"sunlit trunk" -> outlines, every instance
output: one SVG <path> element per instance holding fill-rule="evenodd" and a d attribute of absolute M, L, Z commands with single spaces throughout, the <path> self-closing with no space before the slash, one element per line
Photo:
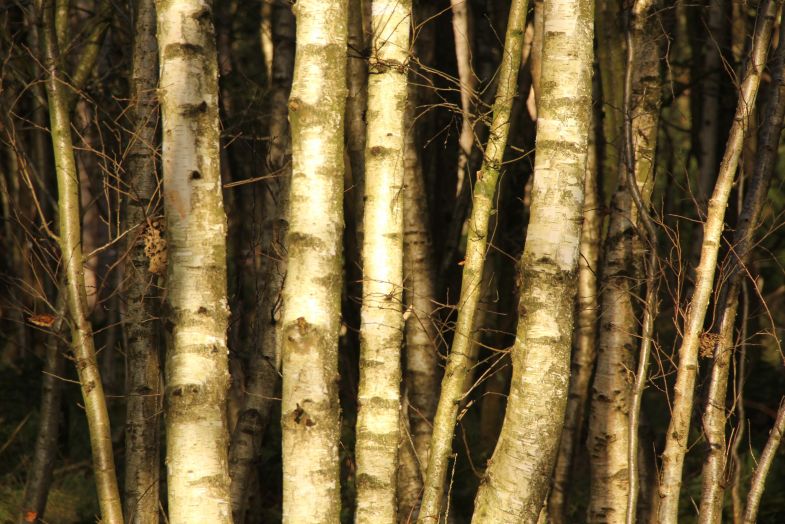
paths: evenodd
<path fill-rule="evenodd" d="M 475 500 L 473 523 L 536 522 L 548 491 L 563 425 L 570 374 L 570 358 L 584 194 L 584 185 L 591 118 L 593 45 L 593 13 L 591 0 L 559 0 L 544 4 L 544 30 L 533 190 L 525 247 L 521 259 L 521 286 L 516 339 L 512 349 L 513 373 L 505 418 L 500 437 Z"/>
<path fill-rule="evenodd" d="M 289 101 L 289 117 L 292 139 L 292 172 L 287 243 L 289 260 L 283 291 L 282 340 L 282 357 L 283 523 L 333 523 L 339 520 L 341 505 L 339 481 L 339 450 L 338 345 L 342 280 L 344 141 L 344 115 L 346 94 L 347 0 L 300 0 L 294 7 L 296 19 L 296 47 L 294 81 Z"/>
<path fill-rule="evenodd" d="M 171 523 L 204 522 L 231 523 L 228 464 L 228 440 L 225 404 L 229 380 L 227 339 L 228 313 L 226 269 L 226 219 L 223 207 L 220 165 L 217 58 L 211 4 L 202 0 L 156 1 L 160 58 L 160 98 L 162 122 L 164 192 L 167 261 L 166 320 L 167 342 L 165 399 L 167 466 L 168 516 Z"/>

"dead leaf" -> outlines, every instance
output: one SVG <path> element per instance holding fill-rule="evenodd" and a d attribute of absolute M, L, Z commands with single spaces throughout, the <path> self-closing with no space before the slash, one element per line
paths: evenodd
<path fill-rule="evenodd" d="M 56 317 L 52 315 L 48 314 L 36 314 L 28 317 L 29 322 L 36 326 L 49 328 L 55 323 Z"/>

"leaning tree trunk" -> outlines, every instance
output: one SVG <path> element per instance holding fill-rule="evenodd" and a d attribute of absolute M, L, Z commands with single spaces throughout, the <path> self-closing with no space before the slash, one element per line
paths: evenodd
<path fill-rule="evenodd" d="M 734 347 L 734 329 L 742 284 L 746 276 L 746 268 L 753 245 L 753 237 L 767 195 L 777 158 L 777 151 L 785 114 L 785 45 L 780 45 L 775 53 L 774 78 L 772 83 L 759 144 L 759 153 L 753 174 L 747 187 L 742 210 L 738 220 L 733 240 L 732 261 L 730 268 L 724 275 L 728 283 L 721 306 L 717 344 L 715 348 L 710 380 L 703 420 L 703 428 L 710 448 L 704 463 L 700 511 L 700 523 L 721 523 L 724 502 L 727 452 L 725 435 L 727 386 L 731 359 Z M 781 25 L 780 38 L 785 38 L 785 25 Z"/>
<path fill-rule="evenodd" d="M 781 399 L 775 422 L 771 430 L 763 451 L 759 459 L 751 480 L 745 508 L 743 520 L 744 524 L 754 524 L 757 520 L 757 516 L 761 498 L 769 471 L 773 461 L 777 453 L 785 431 L 785 399 Z"/>
<path fill-rule="evenodd" d="M 292 173 L 287 244 L 289 257 L 287 275 L 283 290 L 282 343 L 283 386 L 282 391 L 283 516 L 284 523 L 333 523 L 339 520 L 341 505 L 339 478 L 339 460 L 338 341 L 340 329 L 340 304 L 342 284 L 343 188 L 344 162 L 343 139 L 346 92 L 347 0 L 300 0 L 294 7 L 297 20 L 294 80 L 289 101 L 289 116 L 292 138 Z"/>
<path fill-rule="evenodd" d="M 407 63 L 411 17 L 411 3 L 407 0 L 374 0 L 372 6 L 372 32 L 368 87 L 367 136 L 365 159 L 365 192 L 363 250 L 363 294 L 360 335 L 361 344 L 356 446 L 357 478 L 357 496 L 356 523 L 397 522 L 396 485 L 400 420 L 401 347 L 403 336 L 403 213 L 404 165 L 403 158 L 405 130 L 404 122 L 407 94 Z"/>
<path fill-rule="evenodd" d="M 482 168 L 477 174 L 468 234 L 460 297 L 457 305 L 458 313 L 453 343 L 442 383 L 442 389 L 435 417 L 422 503 L 418 523 L 439 522 L 443 491 L 452 448 L 452 442 L 460 401 L 464 394 L 465 379 L 475 363 L 468 357 L 474 330 L 474 320 L 481 295 L 481 285 L 487 248 L 488 226 L 493 209 L 496 189 L 510 126 L 509 119 L 517 86 L 517 80 L 521 59 L 527 4 L 527 0 L 515 0 L 511 5 L 491 127 Z"/>
<path fill-rule="evenodd" d="M 630 16 L 629 36 L 630 62 L 627 66 L 630 71 L 630 106 L 632 162 L 623 162 L 620 174 L 631 170 L 636 188 L 631 186 L 629 177 L 620 175 L 618 189 L 612 200 L 612 210 L 605 247 L 603 282 L 600 302 L 602 308 L 596 373 L 594 377 L 588 446 L 591 454 L 591 495 L 588 516 L 590 522 L 625 522 L 630 482 L 629 444 L 631 437 L 628 421 L 633 393 L 628 374 L 634 367 L 638 325 L 632 299 L 635 289 L 633 278 L 640 276 L 643 262 L 642 240 L 635 235 L 641 218 L 632 194 L 636 190 L 640 195 L 643 207 L 648 209 L 654 180 L 654 159 L 658 128 L 661 87 L 659 69 L 659 51 L 656 39 L 651 36 L 659 27 L 656 15 L 657 1 L 637 1 Z"/>
<path fill-rule="evenodd" d="M 155 4 L 153 0 L 138 0 L 134 6 L 135 24 L 131 81 L 131 116 L 133 132 L 129 146 L 125 206 L 125 227 L 133 230 L 128 241 L 129 254 L 125 264 L 125 318 L 123 323 L 126 334 L 128 367 L 126 414 L 125 498 L 124 505 L 126 520 L 130 523 L 157 523 L 159 518 L 159 475 L 160 469 L 159 416 L 162 406 L 161 398 L 159 325 L 155 320 L 158 316 L 157 279 L 163 270 L 154 251 L 154 239 L 160 237 L 160 221 L 156 215 L 157 208 L 153 203 L 158 187 L 155 162 L 158 110 L 155 92 L 157 85 L 157 49 Z"/>
<path fill-rule="evenodd" d="M 111 524 L 124 522 L 114 463 L 110 424 L 102 382 L 97 363 L 92 328 L 89 321 L 84 276 L 84 263 L 81 234 L 81 208 L 79 200 L 79 185 L 72 140 L 68 93 L 65 82 L 59 69 L 60 57 L 56 39 L 52 0 L 45 0 L 40 8 L 43 22 L 42 39 L 51 130 L 58 187 L 59 243 L 64 263 L 66 303 L 71 322 L 72 344 L 88 422 L 93 461 L 99 504 L 103 520 Z"/>
<path fill-rule="evenodd" d="M 476 498 L 473 523 L 536 522 L 548 490 L 563 424 L 570 374 L 570 357 L 584 193 L 584 181 L 591 119 L 593 44 L 593 13 L 591 0 L 557 0 L 545 3 L 544 35 L 532 201 L 525 248 L 521 260 L 521 291 L 516 339 L 512 349 L 513 374 L 505 418 L 499 440 Z"/>
<path fill-rule="evenodd" d="M 158 0 L 156 4 L 160 58 L 160 89 L 163 146 L 162 159 L 165 193 L 167 272 L 166 328 L 168 337 L 166 361 L 166 423 L 167 477 L 169 520 L 174 523 L 197 522 L 231 523 L 227 448 L 228 444 L 225 404 L 229 378 L 227 339 L 228 315 L 226 267 L 226 219 L 223 207 L 219 162 L 218 70 L 211 4 L 203 0 Z"/>
<path fill-rule="evenodd" d="M 725 212 L 748 126 L 749 113 L 754 109 L 761 77 L 765 65 L 774 22 L 782 4 L 782 0 L 767 0 L 760 8 L 749 62 L 741 86 L 739 99 L 714 191 L 710 200 L 703 232 L 700 262 L 696 270 L 696 278 L 694 290 L 685 318 L 683 339 L 678 352 L 679 359 L 673 401 L 671 420 L 667 431 L 660 481 L 660 502 L 658 517 L 660 521 L 668 524 L 677 522 L 684 460 L 687 451 L 697 369 L 699 350 L 707 308 L 713 291 L 718 252 L 723 228 Z"/>

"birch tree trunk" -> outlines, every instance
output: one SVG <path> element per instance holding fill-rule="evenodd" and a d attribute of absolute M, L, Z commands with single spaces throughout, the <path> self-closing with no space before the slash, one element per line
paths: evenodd
<path fill-rule="evenodd" d="M 297 20 L 294 80 L 289 101 L 289 115 L 292 137 L 292 174 L 287 242 L 289 258 L 287 276 L 283 289 L 282 356 L 283 523 L 333 523 L 339 520 L 341 504 L 339 480 L 339 456 L 338 345 L 342 280 L 343 185 L 344 163 L 343 147 L 346 88 L 347 0 L 301 0 L 293 7 Z"/>
<path fill-rule="evenodd" d="M 155 6 L 153 0 L 137 0 L 134 7 L 134 36 L 131 81 L 131 116 L 133 131 L 129 146 L 127 174 L 127 195 L 125 201 L 125 228 L 133 228 L 128 241 L 129 254 L 125 266 L 125 317 L 123 323 L 127 338 L 127 354 L 128 364 L 126 414 L 125 496 L 124 507 L 126 520 L 130 523 L 157 524 L 159 516 L 159 474 L 160 470 L 159 415 L 161 411 L 160 348 L 159 337 L 157 281 L 164 268 L 157 264 L 156 256 L 146 245 L 152 246 L 153 237 L 160 238 L 159 221 L 155 215 L 158 208 L 153 202 L 158 188 L 155 163 L 158 110 L 156 94 L 158 55 Z"/>
<path fill-rule="evenodd" d="M 774 22 L 783 0 L 767 0 L 760 6 L 749 62 L 742 82 L 736 111 L 714 190 L 708 206 L 706 221 L 704 225 L 700 262 L 696 270 L 695 288 L 685 318 L 683 339 L 678 352 L 678 367 L 674 392 L 671 420 L 667 431 L 660 481 L 660 503 L 658 514 L 659 521 L 667 524 L 676 523 L 678 519 L 679 501 L 683 464 L 687 450 L 698 361 L 698 353 L 707 308 L 712 294 L 721 234 L 724 227 L 724 216 L 745 137 L 748 131 L 748 118 L 755 105 L 762 72 L 765 65 Z"/>
<path fill-rule="evenodd" d="M 571 375 L 565 417 L 548 505 L 550 519 L 555 524 L 565 523 L 565 514 L 572 477 L 572 469 L 583 429 L 596 353 L 598 309 L 597 280 L 601 222 L 597 182 L 596 146 L 590 135 L 584 190 L 583 224 L 580 243 L 580 256 L 578 264 L 578 290 L 574 349 L 571 366 Z"/>
<path fill-rule="evenodd" d="M 760 213 L 764 205 L 777 159 L 777 151 L 785 114 L 785 45 L 780 45 L 775 54 L 774 74 L 760 138 L 759 153 L 752 177 L 746 189 L 743 206 L 734 235 L 731 267 L 724 275 L 728 282 L 721 305 L 718 339 L 714 351 L 711 376 L 703 419 L 703 427 L 709 447 L 709 452 L 704 462 L 700 510 L 699 519 L 701 523 L 721 523 L 726 479 L 726 446 L 725 429 L 727 420 L 726 399 L 729 370 L 734 347 L 734 331 L 742 283 L 747 276 L 745 271 L 753 245 L 754 233 L 758 224 Z M 785 24 L 780 28 L 780 38 L 785 38 Z"/>
<path fill-rule="evenodd" d="M 419 98 L 416 77 L 410 70 L 405 122 L 404 183 L 404 270 L 406 319 L 405 326 L 406 367 L 405 371 L 406 413 L 405 428 L 407 432 L 401 435 L 401 454 L 398 485 L 399 519 L 416 520 L 415 507 L 419 505 L 425 468 L 427 464 L 432 431 L 432 423 L 436 408 L 439 387 L 438 360 L 439 335 L 436 325 L 435 276 L 432 240 L 429 228 L 429 216 L 423 169 L 418 143 L 419 136 L 415 116 Z"/>
<path fill-rule="evenodd" d="M 66 302 L 71 324 L 72 345 L 88 423 L 94 471 L 100 509 L 103 521 L 112 524 L 124 522 L 113 456 L 110 424 L 102 382 L 97 363 L 92 328 L 88 316 L 81 234 L 81 208 L 79 198 L 79 185 L 71 133 L 71 123 L 68 92 L 60 70 L 61 60 L 55 33 L 55 25 L 52 0 L 45 0 L 37 5 L 43 24 L 42 45 L 46 71 L 46 85 L 58 191 L 59 236 L 58 240 L 64 262 Z"/>
<path fill-rule="evenodd" d="M 474 321 L 481 295 L 481 285 L 487 248 L 488 226 L 494 203 L 494 197 L 510 127 L 509 119 L 517 86 L 517 78 L 521 60 L 528 0 L 515 0 L 511 4 L 491 126 L 482 167 L 478 173 L 475 185 L 462 278 L 455 333 L 445 374 L 435 418 L 422 504 L 418 523 L 439 522 L 443 492 L 452 446 L 452 440 L 461 398 L 465 393 L 464 388 L 467 375 L 474 364 L 469 355 L 474 329 Z"/>
<path fill-rule="evenodd" d="M 570 374 L 570 357 L 584 194 L 584 183 L 591 118 L 593 45 L 593 4 L 591 0 L 555 0 L 544 5 L 544 35 L 532 201 L 526 242 L 521 261 L 521 291 L 516 339 L 512 349 L 513 374 L 505 418 L 500 437 L 475 501 L 473 523 L 536 522 L 548 490 L 563 424 Z"/>
<path fill-rule="evenodd" d="M 472 98 L 474 94 L 476 83 L 476 77 L 473 71 L 471 61 L 471 39 L 468 2 L 464 0 L 451 0 L 453 34 L 455 43 L 456 57 L 459 78 L 462 118 L 460 135 L 458 141 L 459 147 L 457 169 L 456 197 L 461 195 L 463 188 L 474 139 L 474 132 L 472 122 Z"/>
<path fill-rule="evenodd" d="M 751 480 L 745 508 L 743 520 L 744 524 L 753 524 L 757 521 L 757 517 L 761 498 L 767 477 L 773 461 L 777 453 L 783 437 L 785 434 L 785 399 L 781 399 L 776 419 L 770 433 L 763 451 L 759 459 Z"/>
<path fill-rule="evenodd" d="M 368 87 L 367 134 L 365 160 L 365 195 L 363 249 L 363 295 L 360 336 L 361 345 L 356 446 L 357 476 L 357 496 L 356 523 L 397 522 L 396 483 L 398 460 L 401 367 L 400 354 L 403 335 L 403 259 L 404 117 L 407 95 L 407 65 L 411 19 L 411 3 L 407 0 L 374 0 L 372 4 L 372 32 Z"/>
<path fill-rule="evenodd" d="M 628 422 L 633 391 L 629 379 L 629 371 L 635 368 L 635 348 L 638 344 L 638 326 L 633 305 L 633 296 L 636 292 L 636 279 L 641 276 L 643 261 L 641 240 L 636 233 L 640 218 L 631 194 L 634 189 L 626 176 L 620 176 L 618 189 L 613 198 L 611 215 L 605 249 L 601 302 L 601 317 L 597 365 L 593 386 L 588 445 L 591 457 L 591 494 L 588 518 L 590 522 L 625 522 L 628 503 L 628 488 L 630 481 L 628 451 L 631 436 Z M 636 2 L 630 21 L 631 71 L 631 105 L 633 165 L 622 164 L 621 174 L 631 169 L 644 206 L 648 208 L 654 180 L 653 166 L 659 118 L 659 103 L 661 88 L 659 69 L 659 51 L 655 36 L 659 24 L 654 13 L 657 3 L 650 0 Z"/>
<path fill-rule="evenodd" d="M 168 501 L 169 521 L 173 523 L 202 522 L 231 523 L 231 510 L 229 497 L 228 440 L 225 404 L 229 378 L 227 338 L 228 316 L 226 268 L 226 219 L 223 207 L 219 160 L 218 71 L 211 3 L 204 0 L 156 0 L 160 60 L 160 96 L 163 137 L 162 161 L 165 193 L 167 272 L 166 328 L 168 336 L 165 397 Z"/>

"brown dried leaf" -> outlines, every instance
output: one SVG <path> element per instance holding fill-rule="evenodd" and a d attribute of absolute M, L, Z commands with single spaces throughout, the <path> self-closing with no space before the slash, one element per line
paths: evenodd
<path fill-rule="evenodd" d="M 40 327 L 44 327 L 49 328 L 55 323 L 56 317 L 52 315 L 48 314 L 36 314 L 28 317 L 28 321 L 32 324 Z"/>

